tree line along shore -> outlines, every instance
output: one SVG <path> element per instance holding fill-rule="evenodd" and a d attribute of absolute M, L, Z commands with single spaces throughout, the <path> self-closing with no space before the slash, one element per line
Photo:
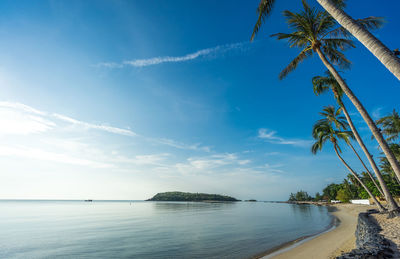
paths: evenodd
<path fill-rule="evenodd" d="M 342 201 L 347 201 L 353 198 L 364 198 L 368 197 L 373 200 L 380 212 L 389 212 L 389 217 L 400 216 L 400 208 L 394 198 L 400 195 L 400 145 L 398 141 L 400 130 L 400 120 L 399 115 L 394 109 L 393 113 L 378 120 L 374 121 L 362 103 L 354 93 L 343 76 L 343 70 L 351 69 L 351 62 L 345 55 L 345 51 L 356 47 L 356 40 L 360 41 L 395 77 L 400 80 L 400 50 L 390 50 L 369 31 L 377 30 L 383 27 L 385 21 L 383 17 L 372 16 L 354 19 L 345 12 L 347 0 L 317 0 L 319 7 L 312 7 L 307 0 L 301 0 L 302 9 L 298 11 L 284 10 L 283 15 L 287 22 L 289 31 L 272 34 L 271 37 L 287 42 L 290 48 L 295 48 L 300 51 L 279 74 L 279 79 L 284 79 L 291 73 L 306 59 L 318 57 L 327 70 L 325 74 L 314 76 L 310 85 L 317 96 L 329 92 L 333 95 L 335 102 L 324 107 L 320 113 L 321 117 L 312 127 L 312 136 L 315 141 L 311 148 L 312 153 L 316 154 L 328 145 L 335 153 L 338 159 L 351 174 L 340 184 L 331 184 L 325 188 L 322 195 L 318 193 L 313 198 L 302 191 L 290 195 L 289 200 L 327 200 L 338 199 Z M 259 33 L 260 29 L 272 12 L 277 1 L 273 0 L 261 0 L 257 9 L 258 17 L 251 36 L 251 41 Z M 369 134 L 361 136 L 353 120 L 354 115 L 348 110 L 347 103 L 351 103 L 352 107 L 356 110 L 370 130 Z M 364 167 L 365 171 L 360 173 L 355 171 L 347 159 L 347 155 L 342 152 L 343 146 L 351 149 Z M 381 153 L 380 164 L 374 159 L 364 140 L 372 136 L 377 143 Z M 357 148 L 361 150 L 368 162 L 364 162 Z M 386 206 L 381 205 L 381 200 L 385 200 Z M 301 1 L 293 1 L 292 5 Z"/>

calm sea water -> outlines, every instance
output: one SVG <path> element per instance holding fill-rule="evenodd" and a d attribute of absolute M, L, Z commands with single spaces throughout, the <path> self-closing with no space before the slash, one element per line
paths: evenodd
<path fill-rule="evenodd" d="M 215 203 L 139 202 L 116 201 L 112 202 L 100 201 L 89 202 L 77 201 L 0 201 L 0 258 L 171 258 L 248 258 L 288 241 L 318 232 L 328 227 L 331 221 L 326 208 L 308 205 L 297 205 L 259 202 Z"/>

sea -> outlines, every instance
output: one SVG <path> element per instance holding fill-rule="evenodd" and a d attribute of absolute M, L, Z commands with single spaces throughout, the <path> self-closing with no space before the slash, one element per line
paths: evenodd
<path fill-rule="evenodd" d="M 251 258 L 283 244 L 302 237 L 317 234 L 329 228 L 332 220 L 327 208 L 322 206 L 306 205 L 266 202 L 243 202 L 221 203 L 195 202 L 109 201 L 98 201 L 88 202 L 82 201 L 0 200 L 0 258 L 191 258 Z"/>

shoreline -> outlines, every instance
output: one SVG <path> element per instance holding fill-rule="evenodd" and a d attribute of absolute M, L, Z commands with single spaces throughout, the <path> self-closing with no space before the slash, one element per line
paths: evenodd
<path fill-rule="evenodd" d="M 334 258 L 342 253 L 353 249 L 355 245 L 355 230 L 357 222 L 358 213 L 363 212 L 372 207 L 365 205 L 339 204 L 341 205 L 322 205 L 328 207 L 330 216 L 332 217 L 332 222 L 327 228 L 315 234 L 301 237 L 272 248 L 264 252 L 254 256 L 253 259 L 265 259 L 276 258 L 274 259 L 287 258 L 305 259 L 314 258 Z M 313 204 L 316 206 L 321 206 L 321 204 Z"/>
<path fill-rule="evenodd" d="M 252 259 L 268 259 L 272 258 L 272 257 L 290 250 L 296 247 L 317 237 L 333 230 L 340 225 L 340 219 L 333 215 L 329 209 L 335 209 L 335 207 L 328 205 L 315 204 L 307 203 L 297 203 L 297 205 L 305 205 L 324 206 L 328 207 L 328 214 L 332 219 L 328 226 L 322 230 L 313 234 L 300 237 L 296 239 L 292 240 L 271 248 L 267 250 L 252 257 Z"/>

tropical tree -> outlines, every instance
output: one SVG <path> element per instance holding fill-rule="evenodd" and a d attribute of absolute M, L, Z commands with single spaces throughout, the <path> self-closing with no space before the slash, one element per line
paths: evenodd
<path fill-rule="evenodd" d="M 400 195 L 400 181 L 396 176 L 386 157 L 382 157 L 380 158 L 381 162 L 381 167 L 382 171 L 388 174 L 390 178 L 390 180 L 392 180 L 398 184 L 397 188 L 398 190 L 398 195 Z M 392 143 L 389 145 L 392 151 L 395 155 L 397 160 L 400 161 L 400 145 L 395 143 Z"/>
<path fill-rule="evenodd" d="M 349 32 L 367 48 L 382 64 L 400 80 L 400 59 L 387 47 L 378 39 L 364 27 L 351 17 L 343 11 L 343 1 L 340 1 L 339 5 L 337 1 L 327 0 L 316 0 L 335 20 Z"/>
<path fill-rule="evenodd" d="M 330 200 L 334 200 L 336 198 L 338 190 L 342 187 L 339 184 L 331 183 L 323 189 L 323 195 L 322 195 L 324 199 Z"/>
<path fill-rule="evenodd" d="M 339 140 L 343 140 L 344 142 L 348 143 L 353 136 L 351 131 L 341 131 L 334 128 L 333 124 L 325 120 L 319 120 L 313 127 L 312 133 L 313 137 L 316 141 L 312 146 L 311 150 L 313 154 L 315 154 L 322 149 L 326 142 L 331 142 L 333 146 L 335 152 L 339 159 L 363 187 L 367 192 L 374 202 L 378 207 L 379 211 L 384 212 L 382 211 L 386 211 L 376 198 L 362 181 L 357 174 L 342 157 L 340 154 L 341 150 L 338 143 Z"/>
<path fill-rule="evenodd" d="M 386 199 L 389 206 L 389 210 L 398 210 L 399 208 L 388 188 L 378 167 L 375 161 L 365 145 L 352 120 L 343 101 L 342 100 L 343 92 L 336 80 L 328 70 L 324 76 L 317 76 L 312 79 L 314 93 L 317 95 L 324 93 L 332 89 L 334 96 L 345 116 L 349 126 L 354 135 L 356 140 L 362 149 L 374 171 L 382 188 L 380 188 L 373 177 L 363 161 L 353 147 L 350 143 L 351 148 L 359 159 L 366 171 L 377 188 L 380 192 Z M 328 117 L 332 120 L 340 120 L 332 110 Z M 343 127 L 340 128 L 344 129 Z"/>
<path fill-rule="evenodd" d="M 364 120 L 367 124 L 376 140 L 383 151 L 398 178 L 400 179 L 400 165 L 387 143 L 380 131 L 364 107 L 335 68 L 334 65 L 344 68 L 350 67 L 350 62 L 341 51 L 354 46 L 353 42 L 349 39 L 338 35 L 335 21 L 327 12 L 318 10 L 309 6 L 305 0 L 303 2 L 304 11 L 298 13 L 294 13 L 289 11 L 283 11 L 289 26 L 293 31 L 292 33 L 279 33 L 271 35 L 279 40 L 287 40 L 291 47 L 296 47 L 301 49 L 300 53 L 289 64 L 280 74 L 278 78 L 282 79 L 295 69 L 305 59 L 311 57 L 315 52 L 336 80 L 343 91 L 353 104 L 361 115 Z"/>
<path fill-rule="evenodd" d="M 387 47 L 372 34 L 369 31 L 369 27 L 364 25 L 360 20 L 354 19 L 344 12 L 345 2 L 344 0 L 316 0 L 341 26 L 345 29 L 344 30 L 353 36 L 363 44 L 369 51 L 373 53 L 378 60 L 391 72 L 400 80 L 400 59 L 396 56 L 396 52 L 392 51 Z M 256 24 L 255 24 L 251 38 L 252 41 L 266 18 L 269 16 L 276 1 L 274 0 L 261 0 L 257 9 L 258 17 Z"/>
<path fill-rule="evenodd" d="M 349 126 L 348 121 L 352 122 L 346 110 L 347 116 L 350 120 L 347 120 L 341 115 L 345 108 L 341 107 L 335 110 L 334 106 L 328 106 L 323 108 L 323 111 L 319 113 L 325 118 L 320 121 L 327 121 L 328 123 L 332 123 L 340 130 L 346 130 Z M 381 195 L 385 197 L 385 195 L 379 186 L 361 158 L 358 153 L 350 142 L 346 143 L 348 144 L 355 154 L 369 175 L 372 181 L 381 194 Z M 331 80 L 332 79 L 334 80 L 334 78 L 328 78 L 318 77 L 317 79 L 315 76 L 313 82 L 317 84 L 314 87 L 314 91 L 321 92 L 323 87 L 322 82 L 325 79 Z M 339 103 L 342 103 L 340 94 L 341 94 L 340 88 L 333 89 Z M 354 136 L 354 132 L 358 133 L 353 124 L 352 132 Z M 388 195 L 391 196 L 389 192 L 388 191 Z M 380 173 L 378 168 L 379 175 Z M 397 209 L 397 207 L 394 208 Z"/>
<path fill-rule="evenodd" d="M 392 114 L 389 115 L 381 118 L 375 122 L 383 128 L 382 133 L 386 136 L 388 141 L 392 141 L 398 139 L 400 134 L 400 118 L 399 113 L 394 110 L 393 110 Z"/>
<path fill-rule="evenodd" d="M 349 202 L 352 197 L 351 198 L 351 194 L 348 190 L 344 189 L 340 189 L 337 194 L 336 199 L 341 201 L 344 202 Z"/>

